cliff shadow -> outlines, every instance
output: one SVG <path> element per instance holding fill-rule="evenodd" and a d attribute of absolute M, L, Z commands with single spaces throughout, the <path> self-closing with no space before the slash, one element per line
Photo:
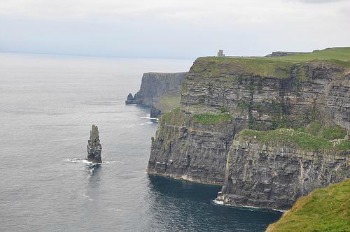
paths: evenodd
<path fill-rule="evenodd" d="M 220 206 L 213 203 L 218 191 L 221 189 L 217 186 L 204 185 L 183 181 L 172 180 L 163 177 L 149 176 L 149 214 L 151 218 L 150 225 L 152 228 L 156 228 L 160 231 L 198 231 L 202 228 L 207 228 L 207 231 L 263 231 L 271 223 L 277 221 L 280 217 L 282 213 L 276 212 L 272 212 Z"/>

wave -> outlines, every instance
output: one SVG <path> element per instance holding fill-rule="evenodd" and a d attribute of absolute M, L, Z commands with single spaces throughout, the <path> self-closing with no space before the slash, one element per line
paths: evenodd
<path fill-rule="evenodd" d="M 93 201 L 93 199 L 89 196 L 84 193 L 83 196 L 85 198 L 89 200 L 89 201 Z"/>
<path fill-rule="evenodd" d="M 275 211 L 282 212 L 282 213 L 286 212 L 286 210 L 274 209 L 270 209 L 262 208 L 251 206 L 245 205 L 247 206 L 237 206 L 226 204 L 222 201 L 218 200 L 214 199 L 216 200 L 212 200 L 213 203 L 217 205 L 229 207 L 231 207 L 245 209 L 253 211 L 272 211 L 270 210 Z"/>
<path fill-rule="evenodd" d="M 154 122 L 147 122 L 143 123 L 140 123 L 141 126 L 147 125 L 154 124 Z"/>
<path fill-rule="evenodd" d="M 147 117 L 141 117 L 141 119 L 148 119 L 152 121 L 153 122 L 157 122 L 160 120 L 157 118 L 153 118 L 149 116 L 145 116 Z"/>
<path fill-rule="evenodd" d="M 77 163 L 82 163 L 90 165 L 103 164 L 108 164 L 119 163 L 123 163 L 120 161 L 102 161 L 102 163 L 94 163 L 85 159 L 77 158 L 69 158 L 71 159 L 67 159 L 63 160 L 66 162 Z"/>

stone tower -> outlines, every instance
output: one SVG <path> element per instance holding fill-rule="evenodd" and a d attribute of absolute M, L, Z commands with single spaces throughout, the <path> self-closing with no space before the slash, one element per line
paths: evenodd
<path fill-rule="evenodd" d="M 217 56 L 218 57 L 225 57 L 225 53 L 224 55 L 223 50 L 219 50 Z"/>

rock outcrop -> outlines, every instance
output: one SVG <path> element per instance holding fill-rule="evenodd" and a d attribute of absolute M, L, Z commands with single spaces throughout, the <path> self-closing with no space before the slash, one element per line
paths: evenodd
<path fill-rule="evenodd" d="M 92 128 L 90 132 L 90 139 L 88 140 L 87 151 L 88 155 L 87 156 L 87 160 L 92 162 L 95 163 L 102 163 L 101 155 L 102 149 L 102 147 L 100 143 L 98 127 L 94 125 L 92 125 Z"/>
<path fill-rule="evenodd" d="M 242 197 L 241 202 L 225 200 L 227 203 L 248 204 L 254 206 L 272 208 L 287 208 L 299 196 L 305 194 L 316 187 L 339 181 L 347 176 L 347 172 L 341 175 L 336 171 L 343 172 L 349 165 L 345 154 L 336 155 L 328 152 L 305 153 L 290 147 L 276 147 L 270 151 L 260 170 L 260 163 L 255 161 L 263 151 L 256 149 L 250 153 L 244 150 L 237 150 L 235 136 L 244 129 L 263 130 L 271 130 L 282 127 L 293 128 L 303 128 L 315 120 L 321 121 L 323 125 L 336 125 L 350 131 L 350 73 L 348 68 L 340 63 L 328 61 L 303 61 L 299 62 L 269 58 L 220 58 L 209 57 L 197 59 L 186 77 L 182 90 L 180 107 L 162 116 L 155 138 L 152 138 L 151 153 L 147 170 L 149 174 L 158 175 L 210 184 L 225 185 L 225 189 L 220 196 L 225 199 L 230 194 Z M 243 178 L 240 169 L 247 162 L 252 162 L 249 170 L 251 178 L 255 180 L 244 186 L 246 178 L 242 180 L 240 185 L 229 185 L 228 181 L 238 181 Z M 239 195 L 237 188 L 252 188 L 251 192 Z M 310 174 L 304 175 L 307 170 L 299 166 L 312 165 Z M 300 177 L 305 185 L 301 188 L 290 190 L 298 185 Z M 258 176 L 266 170 L 270 170 L 265 179 Z M 280 187 L 287 181 L 295 181 L 291 186 Z M 275 167 L 277 174 L 270 169 L 278 164 L 287 169 Z M 246 141 L 248 149 L 258 146 Z M 244 151 L 244 158 L 234 158 L 236 154 L 240 154 Z M 314 185 L 308 184 L 308 180 L 317 180 Z M 228 157 L 235 161 L 227 166 Z M 260 202 L 266 201 L 279 201 L 275 204 Z M 276 182 L 276 189 L 267 185 Z M 273 163 L 273 160 L 281 160 L 281 163 Z M 277 175 L 276 179 L 270 179 L 273 175 Z M 286 155 L 280 153 L 287 149 Z M 312 176 L 311 172 L 318 172 Z M 283 173 L 288 176 L 284 178 Z"/>
<path fill-rule="evenodd" d="M 136 102 L 135 98 L 132 93 L 129 93 L 127 97 L 127 101 L 126 99 L 125 104 L 137 104 L 137 100 Z"/>
<path fill-rule="evenodd" d="M 163 112 L 167 112 L 179 105 L 181 93 L 182 84 L 186 76 L 187 72 L 175 73 L 155 73 L 143 73 L 142 81 L 140 89 L 134 96 L 130 93 L 127 97 L 126 104 L 137 104 L 149 107 L 151 107 L 151 117 L 157 117 Z"/>

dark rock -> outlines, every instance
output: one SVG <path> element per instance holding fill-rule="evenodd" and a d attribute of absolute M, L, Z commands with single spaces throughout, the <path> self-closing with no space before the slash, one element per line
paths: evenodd
<path fill-rule="evenodd" d="M 87 151 L 88 155 L 87 156 L 87 160 L 92 162 L 95 163 L 102 163 L 101 155 L 102 149 L 99 138 L 99 134 L 98 127 L 94 125 L 92 125 L 92 128 L 90 132 L 90 139 L 88 140 Z"/>
<path fill-rule="evenodd" d="M 150 112 L 150 117 L 153 118 L 158 118 L 161 114 L 161 110 L 156 108 L 155 106 L 152 106 Z"/>
<path fill-rule="evenodd" d="M 134 95 L 133 97 L 132 93 L 129 93 L 127 97 L 127 101 L 126 99 L 125 104 L 137 104 L 137 102 L 135 100 Z"/>

